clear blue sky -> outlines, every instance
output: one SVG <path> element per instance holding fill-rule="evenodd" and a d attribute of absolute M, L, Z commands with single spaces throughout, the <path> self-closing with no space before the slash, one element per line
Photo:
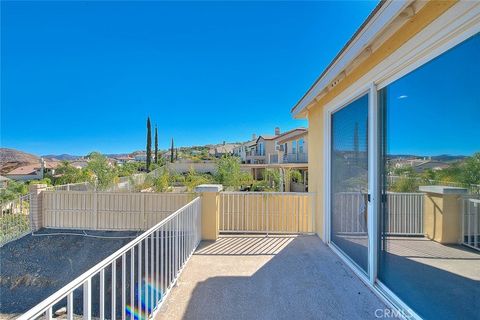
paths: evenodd
<path fill-rule="evenodd" d="M 106 153 L 128 152 L 145 148 L 145 123 L 147 115 L 159 126 L 160 147 L 166 148 L 172 136 L 178 145 L 190 145 L 247 140 L 253 132 L 271 134 L 277 124 L 284 130 L 307 123 L 292 119 L 289 110 L 305 92 L 373 9 L 378 2 L 164 2 L 1 2 L 1 145 L 37 154 L 60 153 L 83 154 L 95 150 Z"/>

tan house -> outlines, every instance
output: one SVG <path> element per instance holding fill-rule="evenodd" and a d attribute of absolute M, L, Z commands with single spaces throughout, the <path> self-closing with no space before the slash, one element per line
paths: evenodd
<path fill-rule="evenodd" d="M 296 128 L 280 136 L 277 141 L 278 146 L 278 158 L 280 163 L 308 163 L 308 130 L 305 128 Z"/>

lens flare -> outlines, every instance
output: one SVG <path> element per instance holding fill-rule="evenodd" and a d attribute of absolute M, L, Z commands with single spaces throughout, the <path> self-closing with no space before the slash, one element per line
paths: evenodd
<path fill-rule="evenodd" d="M 158 288 L 154 281 L 149 278 L 142 280 L 140 292 L 139 293 L 137 285 L 135 288 L 136 292 L 135 293 L 137 304 L 140 304 L 141 308 L 129 305 L 126 306 L 126 311 L 127 315 L 131 317 L 133 315 L 134 319 L 141 320 L 148 318 L 148 314 L 150 314 L 162 298 L 161 288 Z"/>

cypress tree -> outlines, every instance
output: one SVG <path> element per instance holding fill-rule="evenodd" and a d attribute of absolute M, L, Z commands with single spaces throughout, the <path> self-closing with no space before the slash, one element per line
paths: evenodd
<path fill-rule="evenodd" d="M 151 153 L 151 126 L 150 119 L 148 116 L 147 121 L 147 135 L 146 154 L 146 171 L 148 172 L 150 171 L 151 159 L 152 154 Z"/>
<path fill-rule="evenodd" d="M 171 150 L 170 158 L 172 164 L 174 161 L 174 141 L 172 137 L 171 144 L 171 149 L 170 152 Z"/>
<path fill-rule="evenodd" d="M 156 164 L 160 163 L 158 161 L 158 135 L 157 126 L 155 126 L 155 152 L 154 150 L 155 154 L 155 164 Z"/>

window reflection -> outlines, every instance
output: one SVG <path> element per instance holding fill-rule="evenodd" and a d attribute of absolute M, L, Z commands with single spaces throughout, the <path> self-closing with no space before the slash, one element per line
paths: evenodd
<path fill-rule="evenodd" d="M 332 116 L 331 184 L 331 241 L 343 251 L 358 265 L 366 272 L 368 268 L 368 248 L 367 215 L 368 173 L 368 154 L 367 149 L 368 129 L 368 96 L 365 95 L 336 112 Z"/>
<path fill-rule="evenodd" d="M 383 200 L 381 214 L 381 230 L 379 266 L 379 280 L 385 284 L 419 315 L 427 319 L 478 319 L 480 307 L 480 199 L 480 95 L 479 91 L 480 67 L 478 60 L 480 52 L 480 37 L 478 34 L 380 91 L 379 100 L 383 114 Z"/>

